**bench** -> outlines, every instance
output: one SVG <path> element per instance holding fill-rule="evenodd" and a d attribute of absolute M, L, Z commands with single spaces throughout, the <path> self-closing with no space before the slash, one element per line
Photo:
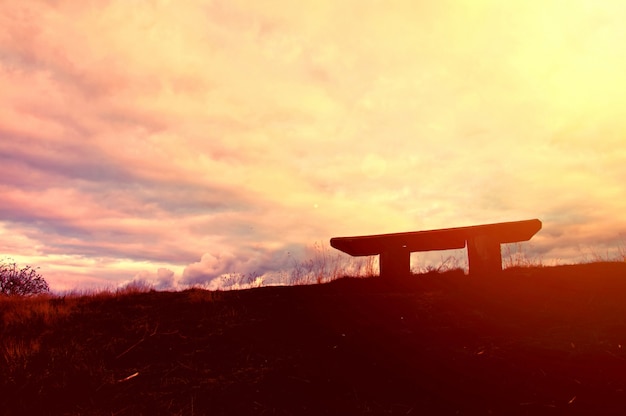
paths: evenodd
<path fill-rule="evenodd" d="M 380 276 L 393 278 L 411 276 L 410 257 L 411 252 L 467 248 L 470 275 L 481 275 L 502 272 L 501 244 L 518 242 L 530 240 L 542 227 L 541 221 L 537 219 L 528 220 L 424 231 L 349 237 L 339 237 L 331 238 L 330 243 L 332 247 L 353 256 L 364 256 L 379 255 Z"/>

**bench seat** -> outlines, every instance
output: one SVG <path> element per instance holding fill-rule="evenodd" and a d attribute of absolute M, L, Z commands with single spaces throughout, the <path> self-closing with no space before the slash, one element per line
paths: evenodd
<path fill-rule="evenodd" d="M 331 246 L 353 256 L 363 256 L 380 255 L 380 276 L 393 277 L 410 275 L 410 253 L 428 251 L 467 248 L 470 274 L 481 274 L 502 271 L 501 244 L 518 242 L 530 240 L 542 227 L 541 221 L 537 219 L 527 220 L 423 231 L 373 235 L 349 237 L 339 237 L 331 238 L 330 242 Z"/>

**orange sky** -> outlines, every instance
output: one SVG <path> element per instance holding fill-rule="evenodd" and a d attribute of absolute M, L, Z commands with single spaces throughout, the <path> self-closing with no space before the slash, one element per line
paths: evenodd
<path fill-rule="evenodd" d="M 224 272 L 278 272 L 294 261 L 285 254 L 302 255 L 304 248 L 336 236 L 418 230 L 535 218 L 543 220 L 543 229 L 527 247 L 546 261 L 577 261 L 592 254 L 614 253 L 623 245 L 626 232 L 626 142 L 624 138 L 626 103 L 626 4 L 620 1 L 429 1 L 241 1 L 29 1 L 0 1 L 0 158 L 3 168 L 0 209 L 0 256 L 39 266 L 53 289 L 112 286 L 140 277 L 164 286 L 208 281 Z"/>

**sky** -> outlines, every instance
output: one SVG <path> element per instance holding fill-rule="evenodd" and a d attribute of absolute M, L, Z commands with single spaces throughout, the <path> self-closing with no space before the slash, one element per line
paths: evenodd
<path fill-rule="evenodd" d="M 36 266 L 54 291 L 115 286 L 141 280 L 163 289 L 215 282 L 226 273 L 277 275 L 326 245 L 331 237 L 421 230 L 539 218 L 544 227 L 525 247 L 529 255 L 551 264 L 622 252 L 626 244 L 626 20 L 624 1 L 556 0 L 439 0 L 435 1 L 323 0 L 296 2 L 285 0 L 153 0 L 0 0 L 0 257 Z"/>

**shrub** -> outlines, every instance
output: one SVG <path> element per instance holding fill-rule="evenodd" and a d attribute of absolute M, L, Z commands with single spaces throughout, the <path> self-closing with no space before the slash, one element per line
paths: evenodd
<path fill-rule="evenodd" d="M 8 262 L 0 261 L 0 293 L 9 296 L 15 295 L 24 296 L 39 294 L 49 292 L 49 288 L 48 284 L 42 276 L 34 269 L 30 266 L 19 268 L 15 262 Z"/>

